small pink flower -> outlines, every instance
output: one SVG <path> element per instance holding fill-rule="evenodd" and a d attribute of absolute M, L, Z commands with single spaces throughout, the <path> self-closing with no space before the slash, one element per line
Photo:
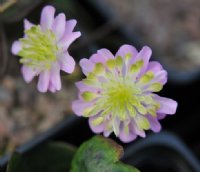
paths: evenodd
<path fill-rule="evenodd" d="M 76 40 L 82 34 L 79 32 L 72 32 L 76 24 L 76 20 L 70 20 L 66 21 L 65 14 L 61 13 L 54 17 L 55 12 L 55 8 L 51 6 L 47 6 L 43 8 L 41 15 L 40 25 L 35 25 L 31 23 L 25 19 L 24 22 L 25 33 L 24 37 L 13 43 L 11 51 L 15 55 L 21 56 L 20 63 L 24 64 L 23 65 L 21 70 L 24 78 L 27 83 L 31 82 L 35 76 L 39 76 L 38 85 L 38 90 L 41 92 L 45 92 L 49 91 L 54 92 L 61 89 L 61 85 L 60 70 L 61 70 L 67 73 L 72 73 L 75 67 L 75 63 L 74 59 L 70 56 L 68 52 L 68 48 L 72 42 Z"/>
<path fill-rule="evenodd" d="M 99 133 L 103 132 L 104 136 L 108 137 L 113 132 L 122 142 L 129 142 L 135 139 L 138 136 L 145 137 L 145 130 L 151 129 L 155 132 L 159 132 L 161 128 L 159 121 L 159 119 L 163 118 L 168 114 L 172 115 L 176 112 L 177 102 L 171 99 L 158 96 L 153 92 L 159 92 L 167 81 L 167 73 L 158 62 L 155 61 L 149 62 L 152 52 L 150 48 L 145 45 L 139 53 L 132 45 L 123 45 L 114 56 L 109 50 L 105 49 L 98 50 L 96 54 L 92 55 L 89 59 L 83 59 L 79 62 L 83 72 L 86 76 L 86 78 L 76 83 L 79 90 L 78 100 L 75 100 L 72 105 L 73 111 L 79 116 L 89 117 L 89 124 L 94 133 Z"/>

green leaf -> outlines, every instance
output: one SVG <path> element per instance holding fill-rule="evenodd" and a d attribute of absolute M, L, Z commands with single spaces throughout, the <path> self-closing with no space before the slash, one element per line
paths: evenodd
<path fill-rule="evenodd" d="M 96 136 L 82 144 L 76 153 L 72 161 L 72 167 L 71 172 L 139 172 L 137 169 L 129 165 L 127 165 L 119 161 L 119 160 L 123 154 L 123 150 L 122 146 L 119 145 L 110 139 L 105 138 L 101 136 Z"/>
<path fill-rule="evenodd" d="M 75 148 L 70 145 L 69 145 L 62 143 L 46 143 L 23 155 L 16 153 L 14 153 L 9 162 L 7 172 L 67 172 L 69 171 L 72 158 L 73 157 L 75 152 Z"/>

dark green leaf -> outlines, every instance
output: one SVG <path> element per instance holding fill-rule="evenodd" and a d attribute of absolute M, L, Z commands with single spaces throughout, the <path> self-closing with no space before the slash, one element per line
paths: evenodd
<path fill-rule="evenodd" d="M 123 148 L 119 145 L 110 139 L 107 139 L 101 136 L 95 136 L 90 140 L 83 143 L 76 153 L 73 159 L 71 172 L 139 172 L 137 169 L 129 165 L 127 165 L 119 161 L 119 160 L 123 154 Z"/>
<path fill-rule="evenodd" d="M 62 143 L 47 143 L 45 144 L 40 146 L 32 151 L 22 155 L 18 154 L 19 153 L 14 153 L 9 162 L 7 172 L 68 172 L 70 167 L 71 161 L 72 158 L 75 152 L 75 148 L 69 145 Z"/>

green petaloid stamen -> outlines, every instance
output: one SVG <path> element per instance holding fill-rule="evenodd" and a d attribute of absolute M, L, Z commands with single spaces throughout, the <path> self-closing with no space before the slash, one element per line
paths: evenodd
<path fill-rule="evenodd" d="M 139 82 L 145 84 L 151 81 L 154 77 L 154 76 L 153 72 L 150 71 L 146 73 L 140 78 Z"/>
<path fill-rule="evenodd" d="M 84 100 L 88 102 L 91 101 L 97 97 L 97 95 L 96 94 L 92 92 L 87 91 L 83 93 L 82 96 Z"/>
<path fill-rule="evenodd" d="M 93 125 L 96 126 L 102 123 L 104 119 L 102 118 L 104 117 L 99 117 L 94 120 L 92 122 Z"/>
<path fill-rule="evenodd" d="M 158 83 L 153 83 L 149 88 L 150 90 L 154 92 L 158 92 L 162 90 L 163 87 L 162 84 Z"/>
<path fill-rule="evenodd" d="M 142 116 L 140 116 L 136 119 L 138 127 L 141 129 L 148 130 L 150 128 L 150 124 L 148 120 L 146 120 L 148 119 Z"/>
<path fill-rule="evenodd" d="M 106 65 L 108 68 L 113 69 L 115 66 L 116 68 L 116 60 L 114 59 L 109 59 L 108 61 L 107 59 Z"/>
<path fill-rule="evenodd" d="M 29 66 L 34 67 L 50 68 L 52 62 L 56 60 L 56 53 L 58 50 L 58 48 L 56 44 L 56 38 L 52 31 L 48 30 L 47 29 L 44 33 L 42 30 L 40 26 L 38 25 L 39 26 L 34 26 L 30 28 L 31 29 L 25 31 L 25 35 L 27 35 L 19 41 L 22 43 L 22 50 L 17 54 L 22 57 L 20 60 L 20 62 Z"/>
<path fill-rule="evenodd" d="M 104 73 L 104 67 L 102 63 L 97 63 L 95 66 L 93 73 L 98 74 Z"/>
<path fill-rule="evenodd" d="M 144 64 L 143 60 L 140 60 L 134 63 L 134 64 L 130 66 L 130 69 L 129 69 L 131 73 L 134 73 L 140 71 L 141 67 L 142 68 Z"/>
<path fill-rule="evenodd" d="M 132 56 L 132 54 L 131 53 L 127 53 L 125 56 L 126 61 L 128 61 Z"/>
<path fill-rule="evenodd" d="M 123 65 L 123 61 L 122 57 L 118 56 L 116 58 L 116 63 L 117 67 L 121 67 Z"/>

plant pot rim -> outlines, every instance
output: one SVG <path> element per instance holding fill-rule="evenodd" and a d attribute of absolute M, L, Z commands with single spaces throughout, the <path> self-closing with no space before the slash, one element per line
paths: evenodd
<path fill-rule="evenodd" d="M 125 161 L 131 158 L 135 154 L 146 149 L 150 149 L 154 147 L 159 147 L 162 149 L 164 149 L 169 150 L 174 152 L 182 158 L 187 165 L 192 168 L 195 172 L 199 172 L 200 170 L 200 163 L 196 156 L 194 154 L 184 143 L 177 135 L 172 132 L 168 131 L 162 131 L 162 132 L 154 134 L 149 135 L 147 138 L 140 140 L 126 147 L 125 150 L 124 156 L 121 160 Z"/>

